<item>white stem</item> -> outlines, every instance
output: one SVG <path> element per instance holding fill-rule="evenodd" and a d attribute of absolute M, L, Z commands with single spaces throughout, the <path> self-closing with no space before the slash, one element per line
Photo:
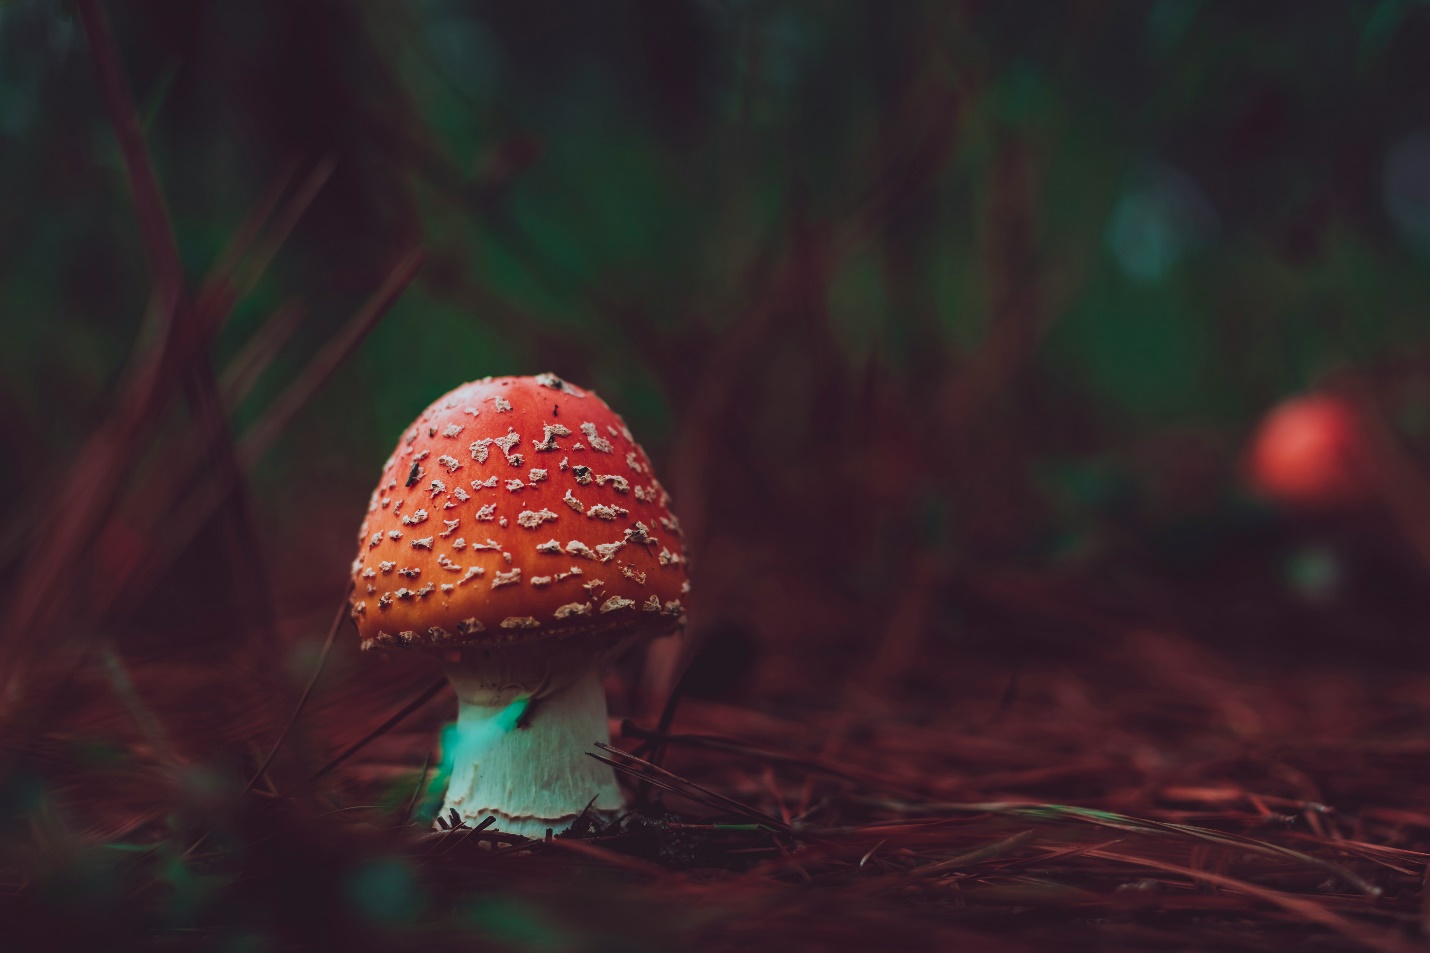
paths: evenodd
<path fill-rule="evenodd" d="M 530 710 L 525 727 L 515 727 L 525 708 L 524 704 L 486 705 L 460 700 L 453 766 L 441 816 L 447 816 L 453 808 L 466 823 L 474 826 L 490 814 L 498 817 L 493 829 L 533 837 L 543 837 L 547 829 L 564 830 L 593 802 L 592 810 L 612 811 L 624 805 L 612 768 L 586 755 L 597 741 L 608 742 L 606 698 L 599 671 L 594 668 L 560 691 L 540 699 Z"/>

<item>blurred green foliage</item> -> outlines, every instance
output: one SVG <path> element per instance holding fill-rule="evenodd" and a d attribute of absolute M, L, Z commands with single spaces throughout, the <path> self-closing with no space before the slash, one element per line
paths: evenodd
<path fill-rule="evenodd" d="M 1241 422 L 1276 393 L 1306 385 L 1337 364 L 1421 341 L 1428 157 L 1423 146 L 1424 7 L 1396 2 L 1346 4 L 1308 16 L 1301 5 L 1160 1 L 1152 4 L 836 5 L 790 2 L 409 4 L 125 4 L 113 12 L 192 277 L 203 273 L 254 199 L 286 161 L 335 158 L 335 178 L 219 344 L 220 364 L 281 300 L 303 299 L 308 320 L 251 401 L 258 403 L 340 322 L 398 244 L 419 239 L 435 253 L 431 267 L 312 416 L 341 422 L 338 405 L 359 411 L 333 435 L 374 461 L 397 428 L 440 391 L 470 377 L 554 364 L 608 392 L 658 444 L 672 425 L 691 348 L 717 337 L 747 305 L 745 274 L 779 252 L 792 217 L 837 224 L 900 156 L 879 154 L 908 83 L 947 82 L 967 118 L 937 186 L 897 228 L 831 274 L 829 309 L 852 375 L 873 355 L 897 374 L 933 336 L 956 354 L 978 347 L 991 303 L 982 208 L 1010 137 L 1031 154 L 1036 259 L 1071 269 L 1069 295 L 1040 363 L 1117 433 L 1189 419 Z M 0 231 L 9 457 L 66 449 L 93 418 L 133 343 L 147 288 L 124 183 L 76 22 L 61 5 L 27 0 L 0 9 Z M 890 244 L 910 260 L 891 274 Z"/>

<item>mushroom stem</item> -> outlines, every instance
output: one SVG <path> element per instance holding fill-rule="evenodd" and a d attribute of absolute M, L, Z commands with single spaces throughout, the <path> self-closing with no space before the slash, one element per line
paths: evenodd
<path fill-rule="evenodd" d="M 606 700 L 599 669 L 591 669 L 562 690 L 543 697 L 533 706 L 529 695 L 503 704 L 483 704 L 497 699 L 472 698 L 454 678 L 460 702 L 449 784 L 440 816 L 455 810 L 462 820 L 474 826 L 488 815 L 496 815 L 495 830 L 532 837 L 544 837 L 546 830 L 565 831 L 590 804 L 593 810 L 618 810 L 624 802 L 612 768 L 585 754 L 596 749 L 593 743 L 609 741 Z"/>

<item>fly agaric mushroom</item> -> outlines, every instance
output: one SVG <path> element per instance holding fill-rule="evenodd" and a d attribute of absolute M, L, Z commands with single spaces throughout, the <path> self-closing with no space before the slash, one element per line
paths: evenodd
<path fill-rule="evenodd" d="M 681 598 L 689 589 L 680 527 L 647 457 L 619 416 L 594 394 L 547 375 L 489 378 L 460 386 L 431 404 L 406 431 L 384 468 L 360 531 L 351 610 L 366 649 L 413 647 L 436 652 L 460 702 L 451 777 L 441 816 L 452 810 L 470 823 L 494 814 L 497 829 L 530 836 L 568 827 L 585 809 L 616 810 L 624 803 L 612 769 L 585 754 L 608 736 L 601 665 L 643 638 L 669 633 L 685 622 Z"/>
<path fill-rule="evenodd" d="M 1259 493 L 1274 502 L 1309 509 L 1332 509 L 1365 503 L 1374 493 L 1372 458 L 1361 419 L 1349 402 L 1331 394 L 1312 394 L 1290 398 L 1277 405 L 1265 417 L 1253 437 L 1247 459 L 1249 481 Z"/>

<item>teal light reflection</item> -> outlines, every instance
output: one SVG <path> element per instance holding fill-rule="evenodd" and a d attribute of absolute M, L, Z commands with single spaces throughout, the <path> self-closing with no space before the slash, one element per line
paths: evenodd
<path fill-rule="evenodd" d="M 422 820 L 431 820 L 439 807 L 455 766 L 458 762 L 478 761 L 481 752 L 497 743 L 505 735 L 515 730 L 531 704 L 529 696 L 514 700 L 495 714 L 485 719 L 468 718 L 445 726 L 442 732 L 440 744 L 442 754 L 438 768 L 427 785 L 418 815 Z"/>

